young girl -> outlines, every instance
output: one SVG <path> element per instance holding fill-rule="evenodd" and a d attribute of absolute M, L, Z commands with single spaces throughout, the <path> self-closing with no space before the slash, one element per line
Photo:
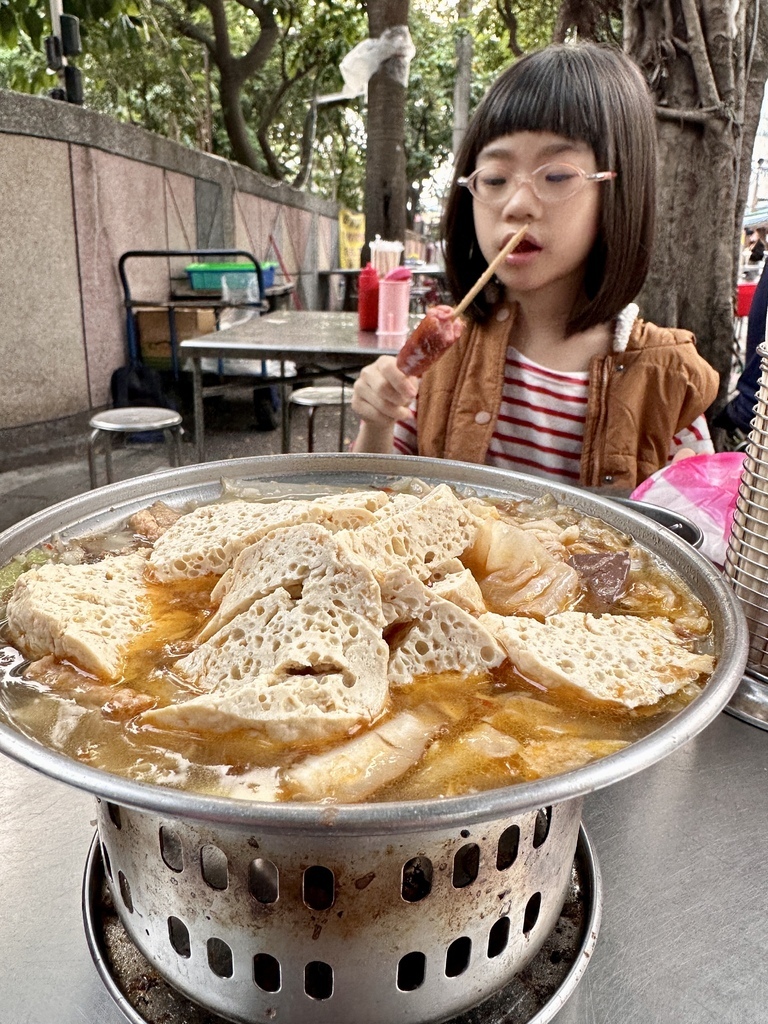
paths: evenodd
<path fill-rule="evenodd" d="M 565 483 L 630 490 L 675 456 L 713 451 L 704 415 L 717 393 L 718 375 L 697 353 L 693 334 L 643 323 L 633 302 L 647 275 L 654 225 L 656 145 L 653 107 L 640 71 L 620 51 L 591 44 L 551 46 L 520 59 L 500 76 L 477 109 L 459 152 L 443 224 L 448 282 L 458 302 L 514 233 L 528 224 L 526 238 L 498 269 L 494 281 L 469 307 L 462 336 L 420 380 L 402 375 L 392 357 L 383 357 L 361 371 L 351 405 L 362 421 L 354 451 L 397 452 L 483 463 L 532 473 Z"/>

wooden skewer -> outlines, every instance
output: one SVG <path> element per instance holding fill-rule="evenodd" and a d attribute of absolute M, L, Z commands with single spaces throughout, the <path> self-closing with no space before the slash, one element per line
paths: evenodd
<path fill-rule="evenodd" d="M 491 278 L 500 264 L 505 258 L 510 253 L 517 247 L 524 237 L 529 225 L 525 225 L 513 236 L 492 261 L 474 285 L 458 304 L 453 308 L 452 313 L 453 319 L 465 310 L 475 297 Z"/>

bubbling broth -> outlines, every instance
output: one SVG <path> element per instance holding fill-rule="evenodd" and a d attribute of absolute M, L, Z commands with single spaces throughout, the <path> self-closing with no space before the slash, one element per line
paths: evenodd
<path fill-rule="evenodd" d="M 703 606 L 668 567 L 615 528 L 544 499 L 501 503 L 446 494 L 440 507 L 433 491 L 404 497 L 370 491 L 327 510 L 322 497 L 296 506 L 239 499 L 192 512 L 185 540 L 184 517 L 170 509 L 156 531 L 141 517 L 112 534 L 44 552 L 19 565 L 0 637 L 0 712 L 16 730 L 74 759 L 130 779 L 214 795 L 260 800 L 396 801 L 448 797 L 495 788 L 570 770 L 618 751 L 665 723 L 695 698 L 712 667 L 710 621 Z M 111 676 L 76 630 L 88 602 L 101 601 L 109 585 L 122 605 L 98 621 L 109 651 L 122 644 L 118 668 Z M 250 515 L 269 519 L 255 541 L 239 527 Z M 45 649 L 45 632 L 77 639 Z M 426 499 L 433 501 L 423 530 L 417 518 Z M 448 506 L 460 526 L 441 528 Z M 126 583 L 115 584 L 117 564 L 126 565 Z M 223 515 L 222 541 L 211 525 Z"/>

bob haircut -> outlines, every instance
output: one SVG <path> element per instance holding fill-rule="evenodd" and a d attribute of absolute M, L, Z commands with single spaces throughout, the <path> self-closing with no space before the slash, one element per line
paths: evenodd
<path fill-rule="evenodd" d="M 595 154 L 598 171 L 615 170 L 618 177 L 600 186 L 601 210 L 597 237 L 586 263 L 584 286 L 585 297 L 571 312 L 567 328 L 569 334 L 611 321 L 639 292 L 648 272 L 655 225 L 656 189 L 656 141 L 655 118 L 649 91 L 638 67 L 618 49 L 591 43 L 552 45 L 521 58 L 502 73 L 486 93 L 470 123 L 457 158 L 442 225 L 446 257 L 446 276 L 456 302 L 465 294 L 488 266 L 476 241 L 472 195 L 456 183 L 459 176 L 468 176 L 475 168 L 478 155 L 493 140 L 519 131 L 546 131 L 589 145 Z M 488 317 L 492 303 L 482 291 L 466 313 L 480 323 Z"/>

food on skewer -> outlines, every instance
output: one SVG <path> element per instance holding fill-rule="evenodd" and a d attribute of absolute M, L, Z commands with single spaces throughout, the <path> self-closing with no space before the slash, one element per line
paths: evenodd
<path fill-rule="evenodd" d="M 463 299 L 454 307 L 443 305 L 431 307 L 404 344 L 397 357 L 397 366 L 405 375 L 421 377 L 461 335 L 464 325 L 459 316 L 491 278 L 502 261 L 520 244 L 527 230 L 527 224 L 510 238 Z"/>
<path fill-rule="evenodd" d="M 408 338 L 397 356 L 397 367 L 408 376 L 420 377 L 459 337 L 464 329 L 464 320 L 454 315 L 453 307 L 446 305 L 440 305 L 429 308 L 426 314 Z"/>

